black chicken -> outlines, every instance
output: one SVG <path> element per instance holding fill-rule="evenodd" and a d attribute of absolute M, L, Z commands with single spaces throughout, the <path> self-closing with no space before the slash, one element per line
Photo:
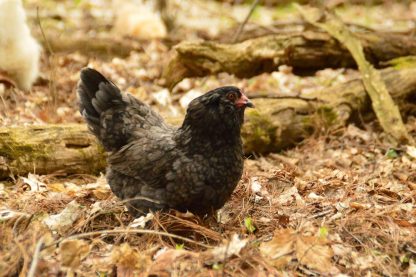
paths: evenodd
<path fill-rule="evenodd" d="M 169 127 L 161 117 L 148 106 L 131 95 L 122 92 L 111 82 L 94 69 L 86 68 L 81 71 L 80 81 L 77 89 L 80 101 L 80 112 L 85 117 L 90 129 L 108 152 L 107 180 L 114 194 L 125 201 L 130 212 L 135 215 L 140 215 L 151 210 L 162 210 L 171 208 L 184 212 L 188 210 L 199 215 L 209 213 L 222 207 L 230 196 L 240 179 L 243 171 L 242 141 L 240 135 L 240 130 L 243 123 L 245 108 L 254 106 L 240 89 L 232 86 L 220 87 L 205 94 L 190 102 L 184 122 L 180 128 Z"/>

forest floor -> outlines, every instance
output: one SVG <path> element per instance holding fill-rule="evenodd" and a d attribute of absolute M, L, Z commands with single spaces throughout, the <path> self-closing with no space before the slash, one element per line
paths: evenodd
<path fill-rule="evenodd" d="M 416 148 L 408 146 L 394 148 L 380 130 L 377 122 L 363 122 L 359 127 L 352 125 L 340 129 L 320 130 L 294 148 L 265 156 L 247 156 L 243 177 L 231 198 L 216 215 L 205 218 L 175 212 L 150 214 L 138 219 L 131 218 L 121 202 L 111 192 L 103 175 L 66 175 L 60 171 L 42 175 L 15 176 L 12 180 L 0 181 L 0 275 L 54 276 L 67 274 L 71 276 L 166 276 L 320 276 L 416 276 Z M 190 100 L 215 87 L 232 84 L 243 88 L 248 92 L 274 93 L 287 95 L 304 90 L 319 89 L 356 78 L 360 74 L 352 69 L 325 69 L 306 77 L 295 76 L 289 67 L 283 66 L 274 72 L 247 79 L 239 79 L 227 74 L 183 80 L 171 92 L 163 87 L 162 71 L 173 43 L 186 39 L 220 37 L 223 30 L 239 24 L 249 10 L 249 6 L 230 6 L 208 1 L 183 1 L 186 5 L 177 12 L 177 24 L 182 24 L 172 39 L 140 41 L 140 50 L 125 56 L 96 55 L 80 51 L 63 53 L 44 49 L 41 67 L 41 77 L 30 93 L 0 86 L 0 126 L 58 123 L 84 122 L 78 111 L 75 89 L 81 67 L 91 66 L 99 70 L 121 88 L 148 103 L 164 116 L 182 116 Z M 27 0 L 29 21 L 36 36 L 47 40 L 49 36 L 97 37 L 97 33 L 121 39 L 120 34 L 111 31 L 115 10 L 108 1 L 45 1 L 37 10 L 38 0 Z M 373 28 L 400 31 L 415 28 L 416 6 L 392 2 L 377 6 L 342 6 L 337 9 L 344 19 Z M 274 20 L 295 20 L 299 17 L 290 5 L 280 8 L 258 8 L 251 19 L 257 24 L 269 24 Z M 416 136 L 416 119 L 408 118 L 406 126 L 412 135 Z"/>

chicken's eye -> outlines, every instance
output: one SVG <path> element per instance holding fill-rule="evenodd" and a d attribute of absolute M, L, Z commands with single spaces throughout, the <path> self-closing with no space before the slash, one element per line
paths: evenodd
<path fill-rule="evenodd" d="M 236 99 L 236 95 L 234 93 L 230 93 L 227 95 L 227 99 L 231 101 L 235 101 Z"/>

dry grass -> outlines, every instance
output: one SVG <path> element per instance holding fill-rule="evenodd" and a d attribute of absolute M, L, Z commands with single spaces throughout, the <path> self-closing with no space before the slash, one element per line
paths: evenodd
<path fill-rule="evenodd" d="M 406 152 L 406 148 L 389 150 L 391 146 L 376 126 L 366 125 L 359 129 L 353 126 L 338 130 L 324 130 L 295 148 L 282 153 L 246 160 L 245 172 L 241 181 L 231 198 L 217 216 L 201 218 L 172 211 L 168 213 L 155 213 L 142 229 L 133 226 L 136 222 L 126 211 L 121 202 L 113 196 L 103 178 L 95 176 L 69 176 L 54 174 L 43 176 L 24 176 L 0 183 L 0 275 L 56 276 L 75 273 L 79 276 L 146 276 L 152 274 L 159 276 L 313 276 L 343 273 L 352 276 L 395 276 L 416 274 L 416 159 Z M 240 80 L 226 74 L 187 81 L 176 88 L 167 107 L 155 100 L 154 93 L 162 90 L 160 77 L 163 66 L 162 59 L 168 55 L 168 47 L 159 41 L 142 42 L 143 52 L 133 53 L 124 59 L 107 59 L 88 57 L 79 53 L 55 53 L 53 65 L 44 55 L 41 72 L 53 72 L 53 81 L 45 75 L 28 94 L 9 88 L 0 94 L 0 125 L 82 122 L 77 107 L 74 89 L 80 69 L 89 64 L 95 66 L 121 87 L 149 103 L 164 115 L 184 112 L 178 101 L 187 90 L 194 89 L 204 91 L 221 85 L 230 84 L 246 87 L 248 91 L 297 90 L 322 86 L 335 78 L 337 82 L 356 76 L 355 72 L 323 71 L 315 77 L 301 78 L 284 71 L 273 74 L 264 74 L 250 80 Z M 416 135 L 416 120 L 409 118 L 406 128 Z M 43 25 L 47 37 L 54 34 L 49 21 Z M 54 84 L 57 93 L 51 102 L 49 83 Z M 39 189 L 33 188 L 21 177 L 26 177 L 39 185 Z"/>
<path fill-rule="evenodd" d="M 172 211 L 168 213 L 156 213 L 143 230 L 130 226 L 133 220 L 119 201 L 110 194 L 104 199 L 97 198 L 94 190 L 109 189 L 101 179 L 97 182 L 103 185 L 92 189 L 87 189 L 85 185 L 92 178 L 78 178 L 79 188 L 76 192 L 64 189 L 55 193 L 56 185 L 48 187 L 52 184 L 70 182 L 71 178 L 43 178 L 47 188 L 42 192 L 26 189 L 20 178 L 15 185 L 2 191 L 3 206 L 18 213 L 1 223 L 0 267 L 7 276 L 17 272 L 29 272 L 37 245 L 41 239 L 43 243 L 38 254 L 37 274 L 43 276 L 71 270 L 83 276 L 91 276 L 98 272 L 125 274 L 135 272 L 144 275 L 154 273 L 164 275 L 182 276 L 188 274 L 205 276 L 223 274 L 234 276 L 256 274 L 282 274 L 317 275 L 324 274 L 329 269 L 316 267 L 296 257 L 296 249 L 285 254 L 289 258 L 279 265 L 262 252 L 263 244 L 271 241 L 275 232 L 281 234 L 272 240 L 285 244 L 285 231 L 290 230 L 303 239 L 312 237 L 325 239 L 325 251 L 330 251 L 330 264 L 340 272 L 354 276 L 372 273 L 377 275 L 396 276 L 405 274 L 416 257 L 416 222 L 414 170 L 415 164 L 404 151 L 395 158 L 388 158 L 384 153 L 389 145 L 379 141 L 380 134 L 372 131 L 363 131 L 351 126 L 340 136 L 321 136 L 308 140 L 301 146 L 283 154 L 297 161 L 295 165 L 282 163 L 272 156 L 246 161 L 246 170 L 242 180 L 230 200 L 216 217 L 199 218 L 189 214 L 183 214 Z M 75 210 L 80 215 L 63 231 L 52 231 L 43 223 L 43 219 L 60 212 L 73 200 L 83 204 Z M 77 256 L 76 251 L 60 248 L 65 238 L 84 241 L 88 246 L 87 254 L 72 268 L 62 266 L 62 254 Z M 213 256 L 211 248 L 229 244 L 234 234 L 238 234 L 240 240 L 247 240 L 242 249 L 226 259 Z M 243 221 L 251 217 L 255 231 L 251 233 Z M 369 135 L 370 140 L 364 141 L 356 133 Z M 321 252 L 310 252 L 312 258 Z M 97 202 L 100 208 L 92 213 Z M 278 246 L 274 246 L 276 251 L 282 251 Z"/>

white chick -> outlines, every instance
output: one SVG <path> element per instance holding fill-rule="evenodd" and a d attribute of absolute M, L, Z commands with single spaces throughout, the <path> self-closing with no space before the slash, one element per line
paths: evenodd
<path fill-rule="evenodd" d="M 119 34 L 126 35 L 142 39 L 156 39 L 165 38 L 167 34 L 166 28 L 159 14 L 152 8 L 152 3 L 141 0 L 132 1 L 130 0 L 113 0 L 113 8 L 116 12 L 116 19 L 114 29 L 115 32 Z"/>
<path fill-rule="evenodd" d="M 23 90 L 30 90 L 31 86 L 38 76 L 39 72 L 39 61 L 41 48 L 37 41 L 32 36 L 29 28 L 26 22 L 26 15 L 21 0 L 0 0 L 0 71 L 5 72 L 8 77 L 15 81 L 18 87 Z"/>

